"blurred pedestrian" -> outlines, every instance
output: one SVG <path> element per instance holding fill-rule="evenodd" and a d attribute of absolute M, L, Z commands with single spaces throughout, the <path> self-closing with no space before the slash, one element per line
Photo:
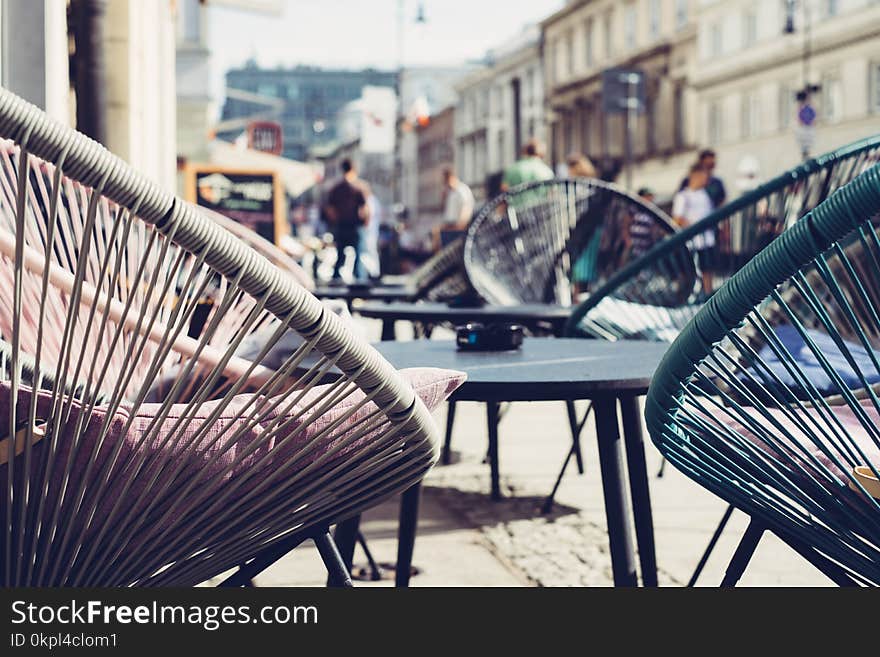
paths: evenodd
<path fill-rule="evenodd" d="M 706 191 L 712 203 L 712 208 L 716 209 L 722 206 L 726 200 L 726 190 L 722 180 L 718 177 L 714 176 L 714 172 L 717 162 L 717 157 L 715 151 L 711 149 L 703 149 L 698 156 L 697 165 L 704 169 L 707 175 Z M 689 177 L 685 177 L 680 186 L 680 190 L 685 189 L 689 183 Z"/>
<path fill-rule="evenodd" d="M 355 278 L 361 279 L 376 278 L 380 277 L 379 234 L 382 217 L 382 205 L 367 183 L 363 183 L 366 196 L 369 219 L 366 224 L 359 227 L 360 257 L 356 261 Z"/>
<path fill-rule="evenodd" d="M 570 256 L 574 262 L 572 269 L 572 281 L 576 295 L 589 291 L 596 280 L 600 245 L 603 234 L 601 216 L 604 212 L 604 208 L 597 207 L 597 203 L 587 202 L 583 208 L 583 212 L 577 222 L 575 232 L 569 241 Z M 575 152 L 568 155 L 566 161 L 569 178 L 597 178 L 596 170 L 591 161 L 583 154 Z"/>
<path fill-rule="evenodd" d="M 453 168 L 444 168 L 443 173 L 443 183 L 445 199 L 444 204 L 443 226 L 444 230 L 466 230 L 473 214 L 475 203 L 474 196 L 469 186 L 460 180 Z"/>
<path fill-rule="evenodd" d="M 630 227 L 631 249 L 631 258 L 639 257 L 645 253 L 652 247 L 656 240 L 655 230 L 656 224 L 654 217 L 641 209 L 640 211 L 635 212 Z M 653 204 L 655 197 L 654 191 L 647 187 L 643 187 L 638 190 L 637 194 L 643 201 Z"/>
<path fill-rule="evenodd" d="M 324 212 L 333 235 L 337 253 L 333 274 L 334 281 L 340 280 L 340 269 L 347 264 L 348 255 L 346 249 L 351 246 L 354 250 L 354 271 L 356 276 L 360 269 L 360 238 L 358 229 L 368 224 L 370 217 L 365 185 L 358 176 L 357 169 L 352 161 L 347 158 L 341 162 L 342 178 L 329 190 L 324 206 Z"/>
<path fill-rule="evenodd" d="M 552 170 L 543 160 L 545 152 L 542 142 L 536 138 L 532 137 L 526 143 L 522 151 L 522 157 L 505 170 L 501 185 L 502 191 L 506 191 L 516 186 L 524 183 L 550 180 L 554 178 L 554 174 Z"/>
<path fill-rule="evenodd" d="M 570 153 L 567 159 L 568 176 L 572 178 L 598 178 L 597 171 L 592 162 L 582 153 Z"/>
<path fill-rule="evenodd" d="M 676 194 L 673 200 L 672 214 L 674 221 L 684 228 L 697 223 L 713 212 L 713 202 L 708 191 L 709 173 L 702 163 L 696 162 L 690 169 L 687 181 L 687 185 Z M 710 294 L 712 290 L 712 282 L 710 271 L 713 266 L 712 252 L 715 246 L 715 236 L 714 229 L 709 229 L 697 235 L 687 244 L 697 252 L 697 260 L 702 273 L 703 287 L 705 294 Z"/>

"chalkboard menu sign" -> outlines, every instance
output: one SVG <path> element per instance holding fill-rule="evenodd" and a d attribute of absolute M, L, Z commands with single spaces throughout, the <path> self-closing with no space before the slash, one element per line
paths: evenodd
<path fill-rule="evenodd" d="M 187 198 L 197 205 L 208 208 L 232 219 L 277 245 L 286 232 L 283 189 L 275 172 L 271 171 L 241 170 L 208 165 L 194 165 L 187 168 Z"/>

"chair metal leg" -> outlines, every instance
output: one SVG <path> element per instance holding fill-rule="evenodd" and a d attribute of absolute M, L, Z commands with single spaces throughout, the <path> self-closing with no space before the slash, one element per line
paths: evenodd
<path fill-rule="evenodd" d="M 358 514 L 337 524 L 333 536 L 334 542 L 339 552 L 346 571 L 350 573 L 353 560 L 355 546 L 359 529 L 360 515 Z M 333 578 L 335 573 L 331 572 L 327 582 L 327 586 L 338 586 L 343 585 Z"/>
<path fill-rule="evenodd" d="M 500 403 L 491 401 L 487 403 L 487 418 L 489 442 L 488 451 L 488 458 L 490 465 L 491 487 L 491 500 L 496 501 L 502 499 L 500 484 L 498 445 L 498 435 L 499 413 Z"/>
<path fill-rule="evenodd" d="M 324 563 L 328 571 L 328 586 L 351 588 L 353 584 L 350 574 L 350 568 L 346 567 L 341 554 L 328 530 L 315 536 L 314 541 Z"/>
<path fill-rule="evenodd" d="M 657 474 L 656 473 L 657 478 L 662 478 L 664 474 L 665 468 L 667 462 L 665 457 L 661 458 L 661 463 L 659 468 Z"/>
<path fill-rule="evenodd" d="M 451 447 L 452 435 L 455 417 L 456 405 L 456 401 L 449 401 L 446 420 L 445 437 L 443 447 L 441 453 L 441 463 L 444 465 L 449 465 L 451 461 Z"/>
<path fill-rule="evenodd" d="M 639 559 L 643 586 L 658 587 L 656 557 L 653 522 L 641 419 L 637 396 L 623 396 L 620 400 L 627 464 Z"/>
<path fill-rule="evenodd" d="M 844 587 L 850 587 L 859 586 L 859 583 L 848 573 L 837 564 L 831 561 L 819 553 L 813 548 L 792 537 L 777 533 L 777 534 L 786 544 L 797 552 L 821 572 L 839 586 Z"/>
<path fill-rule="evenodd" d="M 555 495 L 567 469 L 569 463 L 574 453 L 574 446 L 567 453 L 561 469 L 557 477 L 552 490 L 543 503 L 541 511 L 544 514 L 549 514 L 552 510 L 555 500 Z"/>
<path fill-rule="evenodd" d="M 752 557 L 766 528 L 764 524 L 752 519 L 749 524 L 728 566 L 724 577 L 720 587 L 733 587 L 740 579 Z"/>
<path fill-rule="evenodd" d="M 556 494 L 572 457 L 574 456 L 578 457 L 580 475 L 584 473 L 583 462 L 581 454 L 580 436 L 593 407 L 591 402 L 589 404 L 582 420 L 578 422 L 573 402 L 567 402 L 568 406 L 569 419 L 573 440 L 571 449 L 567 453 L 565 459 L 553 487 L 551 492 L 545 500 L 542 506 L 541 512 L 548 515 L 552 510 Z"/>
<path fill-rule="evenodd" d="M 580 442 L 580 430 L 574 401 L 570 400 L 566 400 L 566 405 L 569 422 L 572 433 L 572 450 L 575 456 L 579 474 L 584 474 L 584 465 Z"/>
<path fill-rule="evenodd" d="M 397 561 L 395 575 L 395 587 L 408 587 L 411 574 L 411 567 L 417 528 L 421 484 L 417 483 L 402 493 L 399 520 Z"/>
<path fill-rule="evenodd" d="M 371 581 L 380 581 L 382 578 L 382 570 L 374 558 L 369 548 L 366 540 L 362 532 L 358 530 L 357 538 L 357 542 L 361 547 L 367 559 L 368 567 L 370 571 L 370 577 Z"/>
<path fill-rule="evenodd" d="M 713 534 L 690 579 L 687 584 L 687 587 L 693 587 L 696 583 L 719 539 L 734 510 L 733 506 L 729 505 Z"/>

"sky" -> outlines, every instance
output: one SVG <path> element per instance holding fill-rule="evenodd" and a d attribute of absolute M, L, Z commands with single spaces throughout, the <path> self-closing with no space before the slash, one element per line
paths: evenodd
<path fill-rule="evenodd" d="M 239 66 L 253 56 L 261 66 L 308 64 L 329 67 L 361 67 L 395 68 L 399 65 L 398 12 L 400 0 L 286 0 L 280 17 L 219 7 L 210 7 L 208 40 L 213 56 L 215 88 L 222 93 L 224 71 L 231 67 Z M 483 56 L 487 50 L 517 35 L 526 24 L 545 18 L 564 5 L 564 0 L 421 0 L 402 0 L 404 15 L 403 64 L 407 66 L 457 64 Z M 415 22 L 419 4 L 424 6 L 425 23 Z"/>

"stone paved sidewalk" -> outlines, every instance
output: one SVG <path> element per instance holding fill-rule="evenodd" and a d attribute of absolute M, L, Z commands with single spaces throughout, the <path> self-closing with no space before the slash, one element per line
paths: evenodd
<path fill-rule="evenodd" d="M 557 504 L 551 514 L 541 515 L 540 508 L 547 491 L 514 482 L 510 477 L 502 477 L 502 483 L 505 499 L 494 503 L 486 493 L 489 477 L 478 475 L 463 475 L 441 468 L 433 472 L 423 490 L 424 495 L 436 500 L 466 524 L 479 529 L 495 557 L 518 571 L 523 577 L 536 586 L 609 586 L 613 584 L 606 530 L 577 508 Z M 658 573 L 661 585 L 681 585 L 679 581 L 661 568 Z"/>

